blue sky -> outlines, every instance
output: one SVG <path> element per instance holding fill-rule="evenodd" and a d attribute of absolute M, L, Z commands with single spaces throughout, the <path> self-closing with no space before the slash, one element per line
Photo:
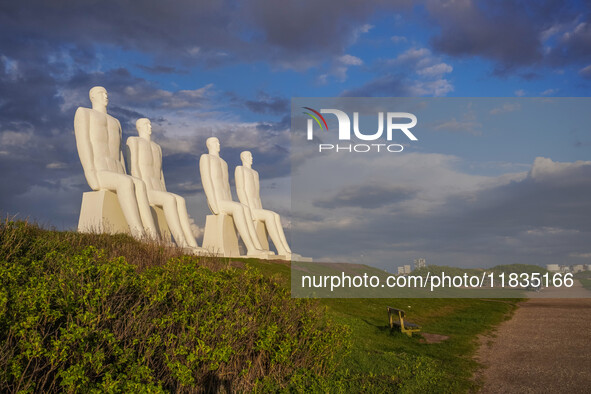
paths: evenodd
<path fill-rule="evenodd" d="M 75 148 L 73 118 L 77 106 L 89 107 L 88 89 L 102 84 L 110 94 L 109 112 L 122 122 L 125 137 L 136 135 L 134 124 L 138 117 L 152 118 L 155 141 L 163 146 L 165 174 L 169 190 L 185 196 L 198 234 L 208 212 L 197 171 L 197 159 L 205 150 L 205 138 L 214 135 L 221 139 L 223 156 L 232 168 L 239 163 L 238 153 L 246 148 L 253 152 L 255 166 L 263 180 L 263 203 L 283 215 L 289 227 L 290 187 L 290 101 L 294 97 L 588 97 L 591 84 L 591 8 L 585 1 L 381 1 L 268 1 L 132 1 L 91 0 L 50 2 L 34 1 L 10 2 L 0 6 L 0 171 L 3 180 L 0 190 L 0 211 L 61 228 L 75 229 L 82 193 L 88 190 Z M 446 146 L 439 154 L 458 158 L 460 174 L 495 177 L 517 172 L 530 173 L 538 156 L 564 163 L 589 160 L 591 147 L 590 129 L 564 130 L 562 134 L 535 133 L 533 129 L 521 137 L 524 142 L 494 154 L 489 146 L 501 143 L 504 136 L 484 127 L 477 133 L 466 133 L 465 146 Z M 422 154 L 434 154 L 432 147 L 447 140 L 444 134 L 424 143 Z M 591 250 L 576 250 L 577 257 L 562 256 L 568 261 L 588 262 Z M 463 128 L 471 119 L 456 118 L 456 127 Z M 563 245 L 579 248 L 575 238 Z M 491 167 L 490 162 L 506 163 Z M 536 144 L 525 143 L 535 137 Z"/>

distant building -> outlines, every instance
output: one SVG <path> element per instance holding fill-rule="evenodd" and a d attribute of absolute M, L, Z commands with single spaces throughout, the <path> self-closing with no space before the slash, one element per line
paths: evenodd
<path fill-rule="evenodd" d="M 403 275 L 405 273 L 404 271 L 404 267 L 399 266 L 398 268 L 397 266 L 397 270 L 399 275 Z"/>
<path fill-rule="evenodd" d="M 591 271 L 591 264 L 587 264 L 586 266 L 586 270 L 589 271 Z"/>
<path fill-rule="evenodd" d="M 583 264 L 579 264 L 577 265 L 573 265 L 572 267 L 572 271 L 573 273 L 577 273 L 580 272 L 585 271 L 585 268 Z"/>
<path fill-rule="evenodd" d="M 403 270 L 404 268 L 404 274 L 410 274 L 411 272 L 411 266 L 409 265 L 404 265 Z"/>
<path fill-rule="evenodd" d="M 547 270 L 550 272 L 556 272 L 556 273 L 560 271 L 560 266 L 557 264 L 547 264 Z"/>
<path fill-rule="evenodd" d="M 418 269 L 426 267 L 426 259 L 422 258 L 417 258 L 419 259 L 414 259 L 414 265 L 415 269 Z"/>

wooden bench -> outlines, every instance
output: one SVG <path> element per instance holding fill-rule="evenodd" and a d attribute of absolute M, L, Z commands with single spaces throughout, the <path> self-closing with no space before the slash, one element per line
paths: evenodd
<path fill-rule="evenodd" d="M 418 332 L 422 329 L 418 325 L 407 321 L 407 322 L 404 321 L 405 315 L 404 311 L 396 308 L 388 307 L 389 326 L 392 330 L 395 326 L 399 328 L 401 332 L 406 334 L 411 337 L 413 332 Z"/>

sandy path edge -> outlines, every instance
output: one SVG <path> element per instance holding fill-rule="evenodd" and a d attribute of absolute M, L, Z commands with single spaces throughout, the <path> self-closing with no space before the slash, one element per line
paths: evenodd
<path fill-rule="evenodd" d="M 491 334 L 480 336 L 480 346 L 474 358 L 484 367 L 475 374 L 475 380 L 483 384 L 480 393 L 538 393 L 542 392 L 563 393 L 588 393 L 591 389 L 591 298 L 533 298 L 521 303 L 511 319 L 502 323 Z"/>

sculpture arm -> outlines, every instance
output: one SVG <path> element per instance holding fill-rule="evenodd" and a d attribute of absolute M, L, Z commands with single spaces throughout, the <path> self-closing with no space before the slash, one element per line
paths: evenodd
<path fill-rule="evenodd" d="M 75 114 L 74 121 L 74 125 L 77 149 L 81 163 L 83 167 L 85 177 L 91 189 L 99 191 L 100 187 L 94 164 L 94 156 L 91 142 L 89 132 L 90 121 L 88 112 L 83 108 L 78 108 Z"/>
<path fill-rule="evenodd" d="M 140 167 L 138 161 L 138 142 L 137 138 L 133 137 L 129 137 L 126 142 L 126 154 L 130 168 L 129 169 L 132 176 L 142 179 Z"/>
<path fill-rule="evenodd" d="M 217 204 L 217 198 L 211 179 L 211 170 L 210 166 L 209 159 L 206 154 L 201 156 L 199 164 L 202 185 L 207 199 L 208 204 L 212 213 L 216 214 L 220 214 L 219 208 Z"/>
<path fill-rule="evenodd" d="M 166 192 L 166 188 L 165 179 L 163 173 L 163 161 L 162 150 L 160 146 L 158 146 L 159 151 L 160 155 L 161 165 L 161 169 L 160 180 L 163 187 Z"/>
<path fill-rule="evenodd" d="M 123 150 L 120 149 L 120 161 L 122 168 L 124 174 L 127 174 L 126 167 Z M 122 129 L 119 121 L 117 119 L 117 122 L 119 130 L 119 139 L 121 142 L 122 134 Z"/>
<path fill-rule="evenodd" d="M 250 207 L 250 206 L 245 188 L 244 175 L 242 166 L 237 166 L 235 169 L 235 180 L 236 190 L 240 203 L 241 203 Z"/>
<path fill-rule="evenodd" d="M 253 208 L 262 209 L 262 202 L 260 196 L 260 187 L 259 176 L 258 172 L 255 171 L 253 176 L 254 180 L 254 201 L 252 201 L 252 206 Z"/>

